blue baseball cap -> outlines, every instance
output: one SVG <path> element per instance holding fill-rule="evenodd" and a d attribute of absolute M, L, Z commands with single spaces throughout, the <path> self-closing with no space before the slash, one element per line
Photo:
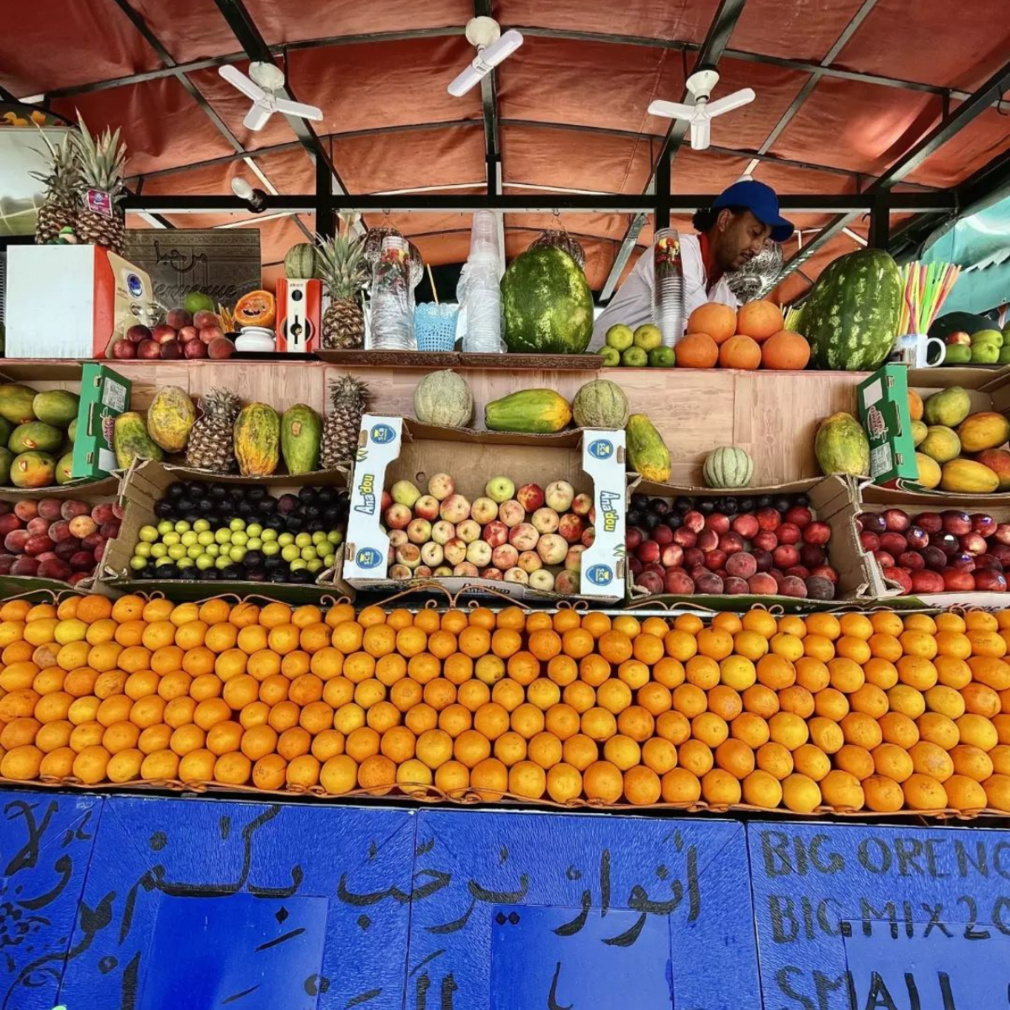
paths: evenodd
<path fill-rule="evenodd" d="M 712 205 L 713 209 L 740 207 L 750 210 L 759 221 L 771 227 L 771 238 L 778 243 L 787 241 L 794 234 L 794 225 L 780 215 L 777 195 L 773 189 L 766 184 L 753 180 L 743 180 L 733 184 L 723 191 L 714 201 Z"/>

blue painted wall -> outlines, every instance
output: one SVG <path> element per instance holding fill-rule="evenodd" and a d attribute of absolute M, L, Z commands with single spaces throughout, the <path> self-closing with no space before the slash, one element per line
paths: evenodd
<path fill-rule="evenodd" d="M 279 804 L 186 798 L 91 797 L 20 791 L 0 794 L 0 1010 L 164 1010 L 351 1010 L 535 1010 L 997 1010 L 1010 1007 L 1010 833 L 976 828 L 914 828 L 688 818 Z"/>

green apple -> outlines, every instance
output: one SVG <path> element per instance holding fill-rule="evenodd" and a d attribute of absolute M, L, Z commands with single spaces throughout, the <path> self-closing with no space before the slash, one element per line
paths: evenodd
<path fill-rule="evenodd" d="M 994 364 L 998 362 L 999 354 L 1001 349 L 999 345 L 989 341 L 974 343 L 970 349 L 971 363 L 976 364 Z"/>
<path fill-rule="evenodd" d="M 622 351 L 631 346 L 633 342 L 634 334 L 631 328 L 625 324 L 616 324 L 607 330 L 605 339 L 606 345 L 618 351 Z"/>
<path fill-rule="evenodd" d="M 620 363 L 620 352 L 615 348 L 611 346 L 605 346 L 596 352 L 603 360 L 604 367 L 617 367 Z"/>
<path fill-rule="evenodd" d="M 971 345 L 974 346 L 980 343 L 992 343 L 997 347 L 1001 347 L 1003 343 L 1003 335 L 999 330 L 993 329 L 985 329 L 977 332 L 971 336 Z"/>
<path fill-rule="evenodd" d="M 658 327 L 652 324 L 643 324 L 634 331 L 633 340 L 634 345 L 648 351 L 662 345 L 662 335 Z"/>
<path fill-rule="evenodd" d="M 1005 345 L 1000 349 L 998 361 L 999 364 L 1010 364 L 1010 345 Z"/>
<path fill-rule="evenodd" d="M 653 367 L 673 367 L 675 363 L 675 353 L 673 349 L 665 346 L 660 346 L 649 351 L 648 356 L 648 364 Z"/>
<path fill-rule="evenodd" d="M 648 363 L 648 358 L 647 353 L 642 347 L 636 346 L 632 346 L 625 350 L 621 356 L 621 364 L 626 367 L 645 367 Z"/>
<path fill-rule="evenodd" d="M 969 363 L 972 359 L 972 348 L 964 344 L 949 344 L 946 349 L 943 365 L 957 365 Z"/>

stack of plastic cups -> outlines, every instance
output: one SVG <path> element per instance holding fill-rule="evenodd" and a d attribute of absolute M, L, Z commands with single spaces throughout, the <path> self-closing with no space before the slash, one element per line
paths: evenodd
<path fill-rule="evenodd" d="M 674 347 L 684 334 L 685 317 L 684 306 L 684 279 L 679 235 L 676 229 L 667 228 L 656 231 L 653 247 L 653 268 L 654 274 L 653 297 L 653 323 L 661 330 L 663 347 Z"/>
<path fill-rule="evenodd" d="M 461 273 L 457 291 L 457 298 L 466 321 L 462 345 L 463 351 L 469 353 L 499 353 L 504 350 L 501 334 L 500 282 L 501 270 L 499 255 L 496 215 L 490 211 L 476 211 L 473 216 L 470 253 Z"/>
<path fill-rule="evenodd" d="M 371 350 L 417 350 L 414 327 L 414 300 L 413 287 L 410 283 L 409 243 L 402 236 L 388 236 L 383 239 L 379 259 L 374 270 L 371 297 Z"/>

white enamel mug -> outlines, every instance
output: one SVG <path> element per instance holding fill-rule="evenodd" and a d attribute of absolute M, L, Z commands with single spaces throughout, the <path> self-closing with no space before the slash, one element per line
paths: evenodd
<path fill-rule="evenodd" d="M 946 352 L 946 344 L 938 338 L 930 337 L 925 334 L 906 334 L 897 338 L 891 353 L 889 360 L 903 363 L 913 368 L 934 367 L 943 363 Z M 931 345 L 935 345 L 939 350 L 935 351 Z M 932 356 L 936 360 L 929 360 Z"/>

